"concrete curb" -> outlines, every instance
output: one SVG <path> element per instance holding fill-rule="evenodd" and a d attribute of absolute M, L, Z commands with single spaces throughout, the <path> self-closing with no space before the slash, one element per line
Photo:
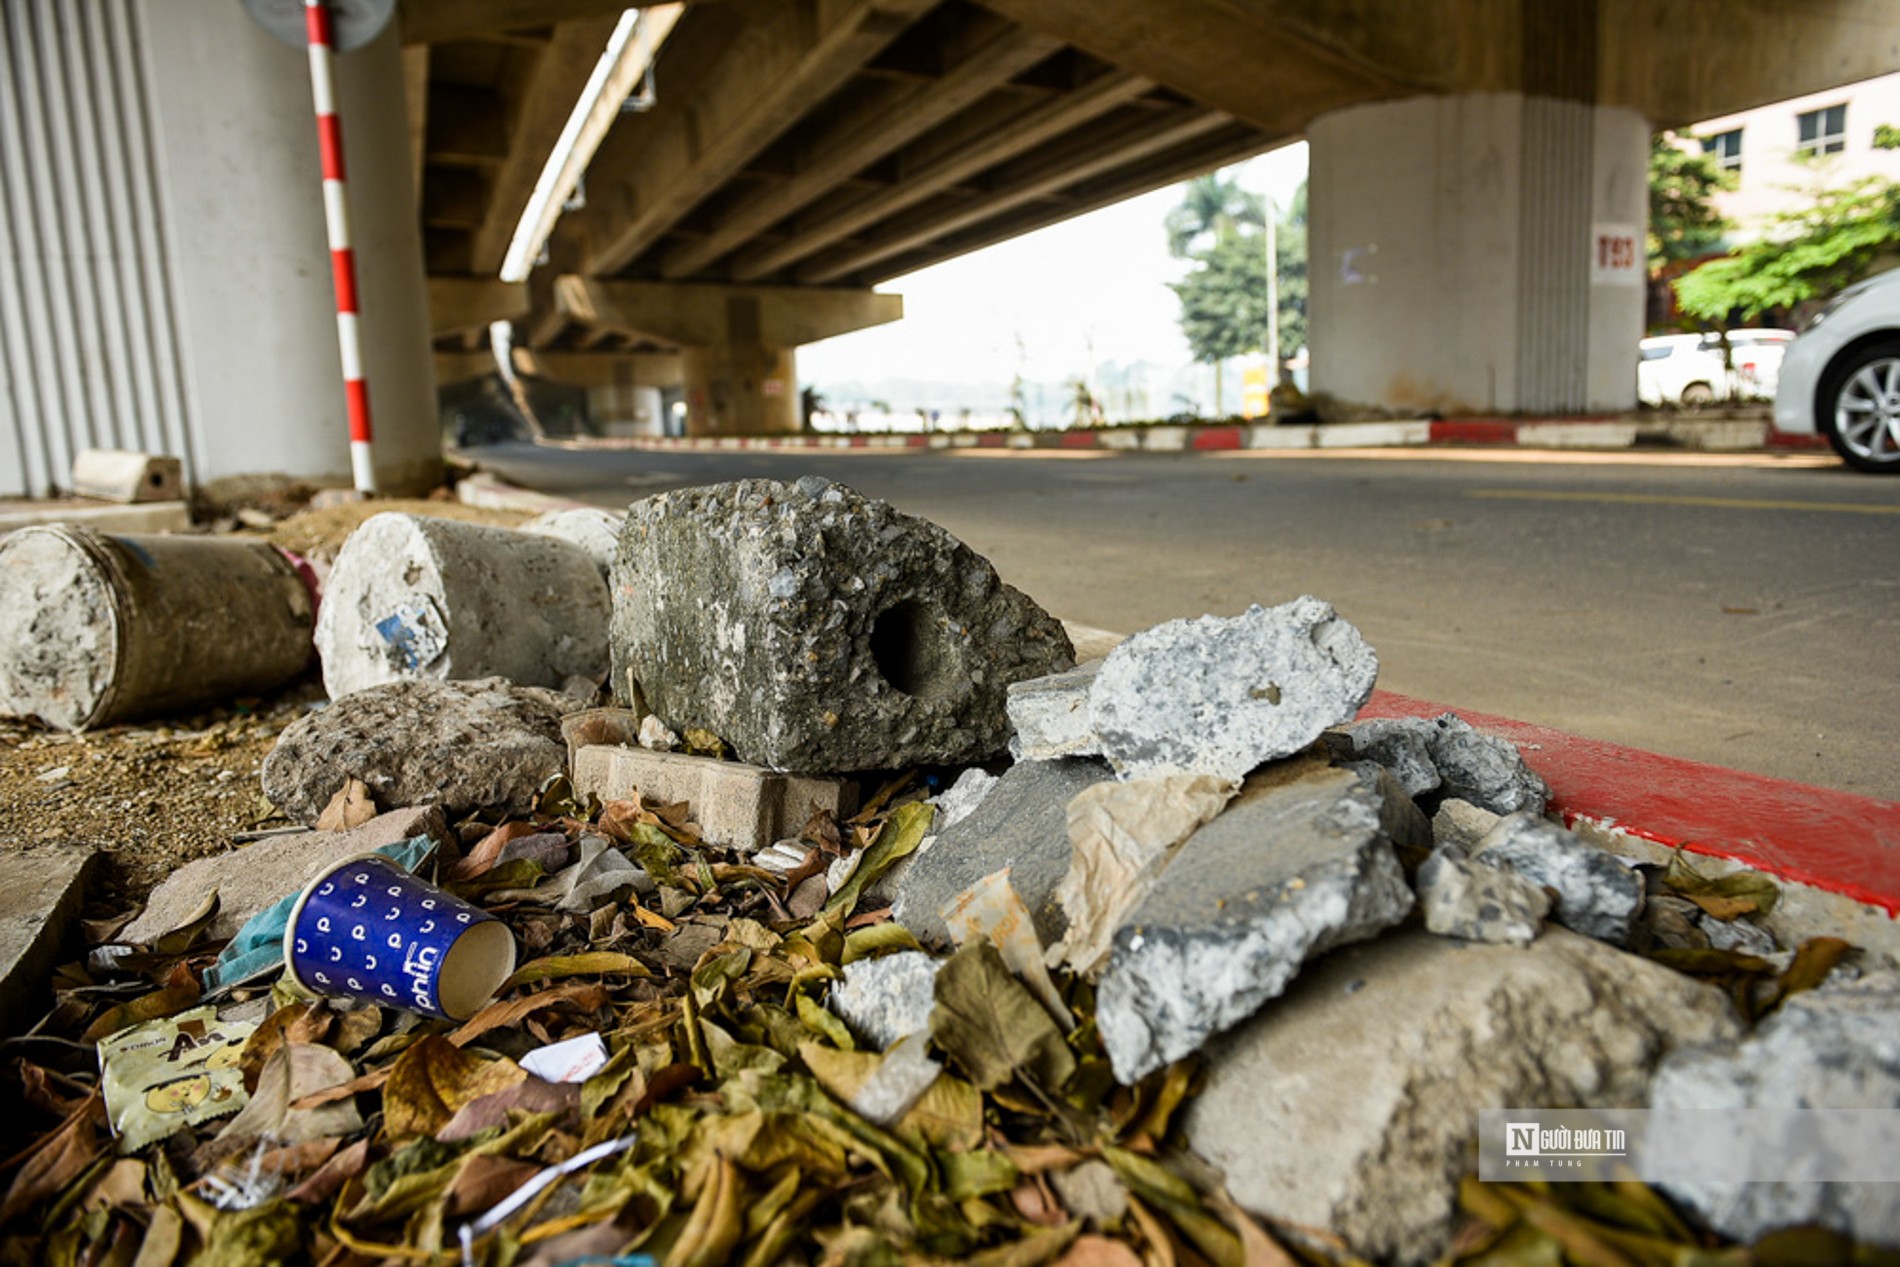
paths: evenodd
<path fill-rule="evenodd" d="M 135 504 L 104 504 L 96 502 L 53 501 L 43 502 L 0 503 L 0 536 L 20 528 L 57 523 L 81 524 L 104 533 L 157 533 L 181 531 L 191 526 L 189 507 L 184 501 L 166 501 Z"/>
<path fill-rule="evenodd" d="M 1536 725 L 1381 691 L 1362 710 L 1359 717 L 1434 717 L 1450 710 L 1477 728 L 1506 738 L 1525 751 L 1527 761 L 1553 788 L 1552 806 L 1570 822 L 1587 820 L 1663 846 L 1732 861 L 1785 879 L 1821 888 L 1900 917 L 1900 804 L 1611 744 Z"/>
<path fill-rule="evenodd" d="M 971 449 L 1181 452 L 1489 446 L 1613 451 L 1641 447 L 1694 452 L 1825 451 L 1828 446 L 1820 437 L 1776 432 L 1766 419 L 1657 416 L 1650 418 L 1613 417 L 1550 419 L 1458 418 L 1276 426 L 1262 423 L 1140 426 L 1058 431 L 691 437 L 591 437 L 548 442 L 560 448 L 663 451 L 853 450 L 950 450 Z"/>

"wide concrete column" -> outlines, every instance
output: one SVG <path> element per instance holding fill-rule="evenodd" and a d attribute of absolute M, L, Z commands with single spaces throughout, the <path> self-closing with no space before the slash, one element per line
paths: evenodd
<path fill-rule="evenodd" d="M 902 318 L 902 297 L 865 291 L 600 280 L 565 274 L 555 282 L 554 303 L 569 320 L 598 329 L 679 346 L 689 435 L 751 435 L 796 432 L 801 426 L 795 365 L 796 346 Z"/>
<path fill-rule="evenodd" d="M 1309 315 L 1313 390 L 1343 402 L 1420 413 L 1581 413 L 1634 407 L 1636 347 L 1642 335 L 1648 122 L 1633 109 L 1513 92 L 1422 97 L 1349 108 L 1317 118 L 1309 129 Z"/>
<path fill-rule="evenodd" d="M 193 474 L 199 480 L 268 472 L 347 481 L 350 470 L 345 403 L 335 324 L 335 302 L 320 188 L 321 174 L 305 52 L 274 40 L 231 0 L 138 0 L 141 64 L 153 117 L 131 140 L 148 151 L 163 194 L 165 243 L 192 429 L 199 438 Z M 441 482 L 441 456 L 430 342 L 430 306 L 416 213 L 400 43 L 393 24 L 376 42 L 337 58 L 338 107 L 343 125 L 367 378 L 371 395 L 378 483 L 388 493 L 420 491 Z"/>

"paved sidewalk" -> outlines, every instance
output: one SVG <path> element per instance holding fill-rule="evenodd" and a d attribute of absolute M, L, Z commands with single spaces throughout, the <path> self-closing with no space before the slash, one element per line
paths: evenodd
<path fill-rule="evenodd" d="M 699 437 L 593 437 L 550 442 L 564 447 L 669 451 L 839 449 L 953 449 L 976 448 L 1094 450 L 1160 452 L 1455 447 L 1518 447 L 1539 449 L 1615 451 L 1636 448 L 1696 452 L 1828 451 L 1821 437 L 1774 432 L 1765 410 L 1706 416 L 1664 412 L 1596 417 L 1536 419 L 1466 418 L 1288 425 L 1261 423 L 1127 426 L 1058 431 L 958 432 Z"/>

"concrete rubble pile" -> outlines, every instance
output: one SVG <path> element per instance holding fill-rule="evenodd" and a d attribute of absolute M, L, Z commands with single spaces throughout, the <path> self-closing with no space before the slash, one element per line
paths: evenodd
<path fill-rule="evenodd" d="M 265 796 L 302 824 L 358 793 L 384 814 L 349 833 L 280 837 L 252 855 L 268 878 L 425 834 L 453 856 L 457 820 L 528 818 L 555 787 L 575 804 L 673 807 L 705 843 L 737 851 L 751 870 L 785 876 L 784 913 L 883 912 L 909 935 L 842 968 L 828 998 L 835 1020 L 923 1091 L 940 1066 L 925 1057 L 947 965 L 985 938 L 1066 1033 L 1079 1024 L 1049 974 L 1090 983 L 1094 1023 L 1114 1079 L 1127 1087 L 1198 1054 L 1207 1080 L 1185 1114 L 1184 1143 L 1220 1170 L 1239 1205 L 1281 1228 L 1319 1229 L 1366 1258 L 1424 1263 L 1447 1250 L 1481 1109 L 1763 1105 L 1803 1097 L 1847 1107 L 1900 1107 L 1894 977 L 1828 984 L 1794 1000 L 1751 1037 L 1728 992 L 1632 952 L 1659 945 L 1719 946 L 1789 958 L 1750 920 L 1713 918 L 1658 883 L 1657 872 L 1550 816 L 1551 790 L 1514 747 L 1454 717 L 1358 720 L 1379 672 L 1375 652 L 1332 606 L 1315 596 L 1153 627 L 1080 666 L 1065 628 L 947 532 L 823 479 L 752 480 L 649 497 L 620 516 L 562 511 L 521 534 L 386 514 L 365 522 L 338 557 L 314 632 L 332 702 L 286 729 L 262 771 Z M 1706 1185 L 1674 1193 L 1722 1233 L 1744 1237 L 1808 1218 L 1869 1239 L 1900 1239 L 1892 1213 L 1826 1185 Z M 606 837 L 511 836 L 505 857 L 549 864 L 537 895 L 572 912 L 655 886 L 646 863 Z M 857 848 L 837 830 L 898 771 L 926 766 L 936 792 L 905 849 Z M 185 920 L 212 879 L 209 864 L 164 885 L 128 936 L 155 937 Z M 226 887 L 214 933 L 227 936 L 282 894 L 268 880 Z M 664 953 L 690 971 L 720 935 L 683 923 Z"/>

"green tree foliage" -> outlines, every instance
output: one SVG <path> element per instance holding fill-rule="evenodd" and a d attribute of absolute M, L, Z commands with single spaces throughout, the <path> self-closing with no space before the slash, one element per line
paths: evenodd
<path fill-rule="evenodd" d="M 1278 298 L 1279 350 L 1282 360 L 1290 358 L 1307 344 L 1308 265 L 1307 260 L 1307 185 L 1303 180 L 1287 206 L 1278 216 L 1276 245 Z"/>
<path fill-rule="evenodd" d="M 1735 314 L 1744 320 L 1827 296 L 1866 275 L 1878 256 L 1900 249 L 1900 183 L 1871 176 L 1842 188 L 1821 192 L 1808 207 L 1775 217 L 1764 236 L 1727 257 L 1707 263 L 1676 280 L 1678 304 L 1687 314 L 1720 323 Z"/>
<path fill-rule="evenodd" d="M 1214 172 L 1186 184 L 1182 203 L 1171 211 L 1164 222 L 1172 255 L 1195 262 L 1196 268 L 1172 287 L 1182 303 L 1181 325 L 1197 362 L 1213 363 L 1263 347 L 1267 323 L 1265 226 L 1267 209 L 1264 196 L 1241 189 L 1237 182 Z M 1290 356 L 1306 343 L 1306 195 L 1303 183 L 1290 205 L 1276 219 L 1280 337 L 1280 356 Z"/>
<path fill-rule="evenodd" d="M 1183 202 L 1168 213 L 1164 223 L 1168 236 L 1170 253 L 1177 258 L 1199 260 L 1212 242 L 1248 227 L 1258 230 L 1265 226 L 1265 198 L 1240 188 L 1237 181 L 1215 172 L 1194 179 L 1183 186 Z"/>
<path fill-rule="evenodd" d="M 1262 348 L 1267 318 L 1264 244 L 1261 235 L 1233 232 L 1218 237 L 1197 255 L 1198 266 L 1172 288 L 1182 303 L 1181 326 L 1197 362 L 1213 363 Z"/>
<path fill-rule="evenodd" d="M 1649 228 L 1647 239 L 1648 262 L 1653 273 L 1673 263 L 1695 259 L 1719 248 L 1724 232 L 1733 226 L 1712 207 L 1714 194 L 1733 187 L 1734 179 L 1712 155 L 1680 148 L 1674 132 L 1653 133 L 1648 164 Z"/>
<path fill-rule="evenodd" d="M 1874 130 L 1873 148 L 1878 149 L 1900 149 L 1900 127 L 1888 124 L 1877 124 Z"/>

